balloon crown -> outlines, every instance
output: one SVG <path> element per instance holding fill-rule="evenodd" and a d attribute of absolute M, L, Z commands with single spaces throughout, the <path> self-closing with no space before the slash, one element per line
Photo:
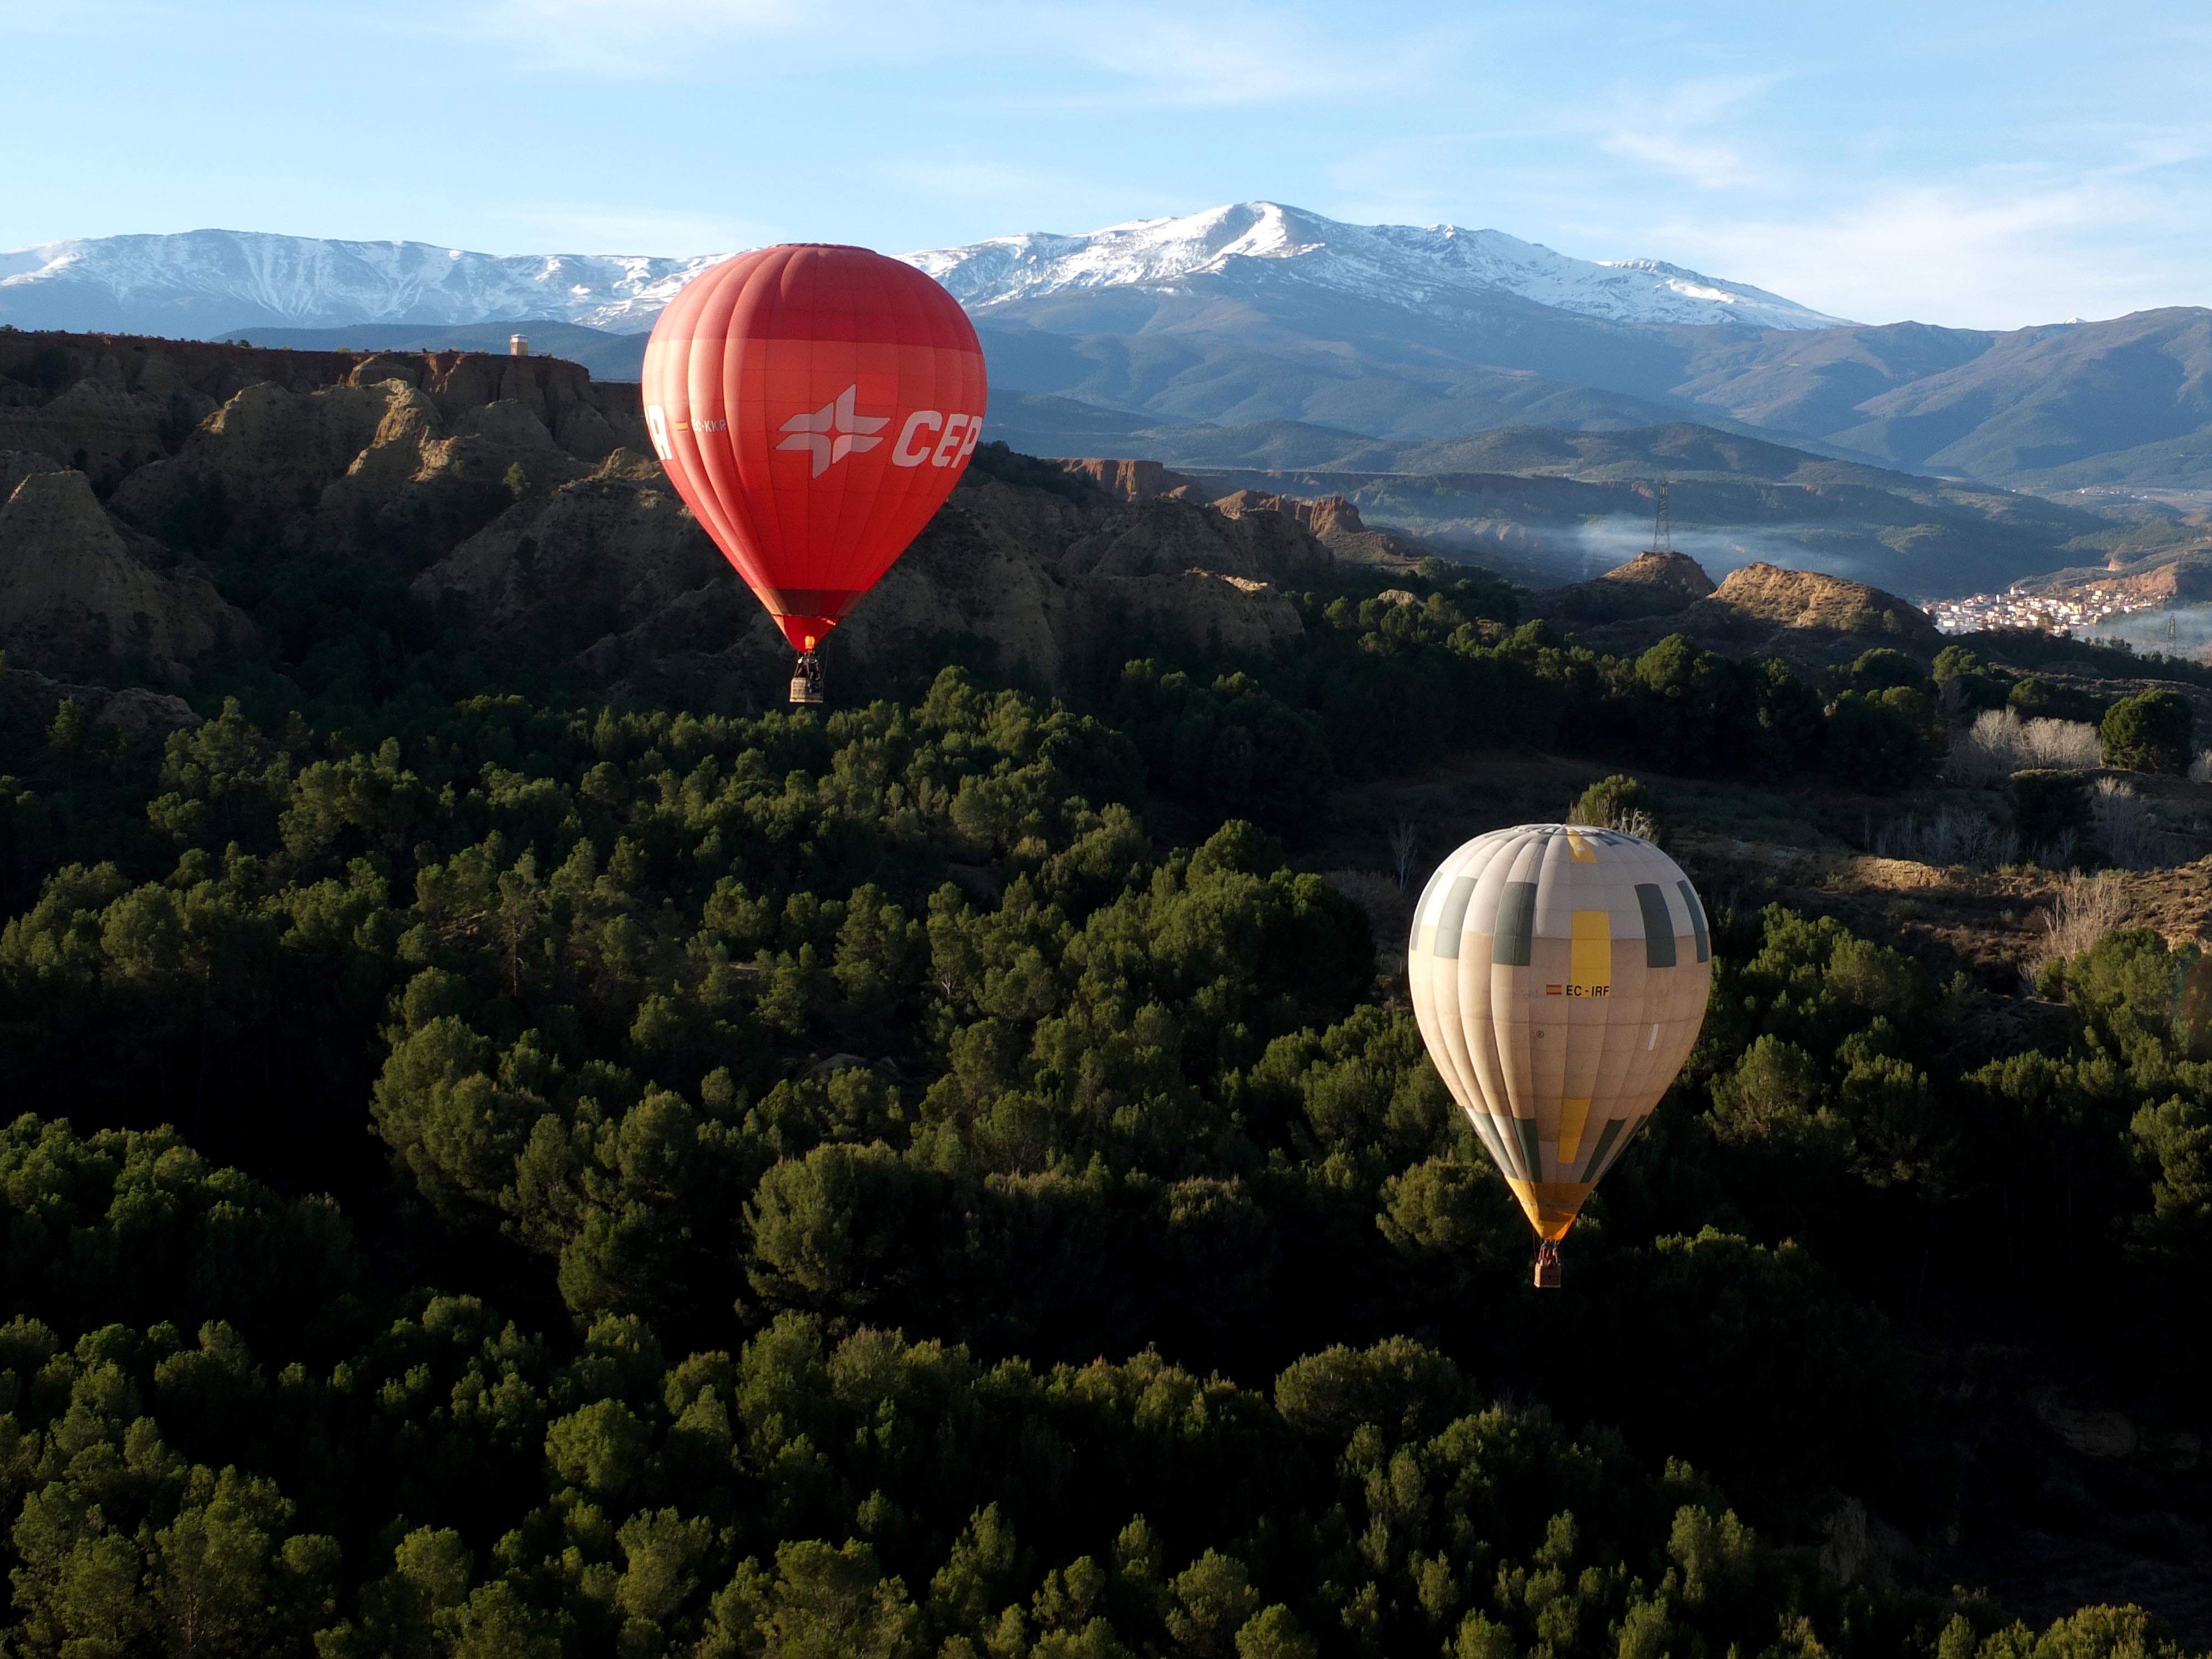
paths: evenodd
<path fill-rule="evenodd" d="M 1656 846 L 1650 837 L 1623 829 L 1568 822 L 1526 823 L 1489 833 L 1517 835 L 1528 834 L 1547 835 L 1569 834 L 1605 841 L 1612 839 L 1649 846 Z"/>

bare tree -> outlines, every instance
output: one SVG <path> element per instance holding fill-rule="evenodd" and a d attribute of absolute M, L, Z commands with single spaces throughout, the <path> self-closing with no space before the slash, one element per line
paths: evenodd
<path fill-rule="evenodd" d="M 2102 763 L 2101 744 L 2096 726 L 2087 723 L 2045 719 L 2022 720 L 2014 708 L 1984 710 L 1966 731 L 1959 734 L 1951 746 L 1947 769 L 1954 781 L 1968 783 L 1994 782 L 2027 768 L 2088 770 Z"/>
<path fill-rule="evenodd" d="M 1979 813 L 1944 806 L 1923 821 L 1913 817 L 1888 824 L 1872 836 L 1871 849 L 1877 856 L 1905 860 L 1940 867 L 1960 866 L 1982 870 L 2012 862 L 2017 855 L 2018 836 Z"/>
<path fill-rule="evenodd" d="M 2100 777 L 2096 781 L 2091 801 L 2098 841 L 2113 864 L 2128 870 L 2148 870 L 2157 866 L 2157 840 L 2146 805 L 2131 784 L 2113 777 Z"/>
<path fill-rule="evenodd" d="M 1401 818 L 1395 822 L 1389 832 L 1389 843 L 1396 884 L 1401 892 L 1407 889 L 1413 871 L 1418 846 L 1416 826 L 1412 820 Z"/>
<path fill-rule="evenodd" d="M 2132 906 L 2121 878 L 2108 871 L 2093 876 L 2074 875 L 2058 885 L 2042 919 L 2043 934 L 2023 966 L 2030 991 L 2039 982 L 2043 970 L 2055 962 L 2082 954 L 2127 923 Z"/>

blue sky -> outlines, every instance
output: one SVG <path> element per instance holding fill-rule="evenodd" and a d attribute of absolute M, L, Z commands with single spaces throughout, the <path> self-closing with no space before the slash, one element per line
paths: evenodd
<path fill-rule="evenodd" d="M 1705 3 L 1214 4 L 1127 0 L 0 0 L 9 113 L 0 248 L 73 236 L 216 227 L 438 242 L 493 252 L 711 252 L 777 240 L 842 240 L 902 251 L 1026 229 L 1072 230 L 1262 197 L 1349 220 L 1491 226 L 1585 258 L 1664 258 L 1859 319 L 2004 326 L 2212 300 L 2212 3 L 2112 0 L 2106 3 Z"/>

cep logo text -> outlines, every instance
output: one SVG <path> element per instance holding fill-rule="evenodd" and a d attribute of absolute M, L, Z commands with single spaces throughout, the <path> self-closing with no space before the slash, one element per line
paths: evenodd
<path fill-rule="evenodd" d="M 975 449 L 980 437 L 981 416 L 921 409 L 909 415 L 902 428 L 890 459 L 895 465 L 909 468 L 927 465 L 939 469 L 963 459 Z"/>

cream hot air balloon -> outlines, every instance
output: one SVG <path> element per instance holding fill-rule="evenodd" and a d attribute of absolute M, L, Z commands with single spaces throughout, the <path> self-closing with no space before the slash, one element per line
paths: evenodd
<path fill-rule="evenodd" d="M 1536 1284 L 1559 1284 L 1558 1245 L 1590 1192 L 1641 1128 L 1687 1058 L 1704 1020 L 1711 975 L 1711 942 L 1703 905 L 1679 866 L 1652 844 L 1623 832 L 1570 825 L 1535 824 L 1495 831 L 1470 841 L 1443 860 L 1416 907 L 1408 959 L 1409 989 L 1419 1026 L 1434 1063 L 1540 1237 Z"/>

